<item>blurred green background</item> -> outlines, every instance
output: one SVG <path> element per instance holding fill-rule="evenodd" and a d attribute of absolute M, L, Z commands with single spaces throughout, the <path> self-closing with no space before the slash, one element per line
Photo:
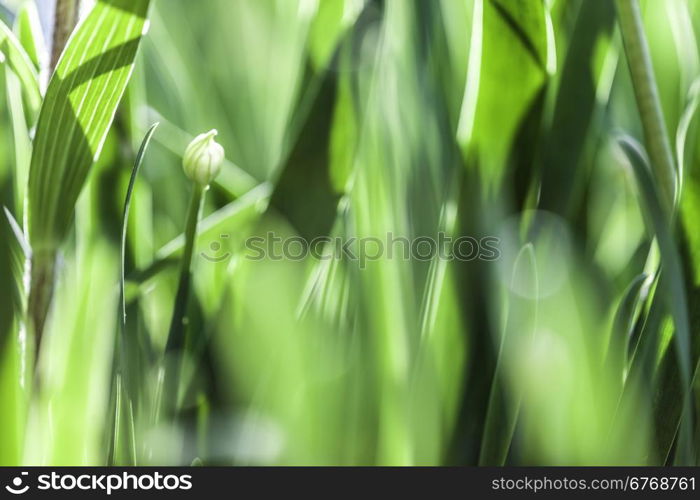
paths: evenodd
<path fill-rule="evenodd" d="M 641 1 L 642 11 L 662 108 L 679 175 L 678 212 L 661 230 L 654 224 L 657 208 L 646 199 L 634 166 L 619 141 L 644 138 L 612 0 L 155 0 L 132 78 L 102 152 L 79 199 L 70 237 L 62 248 L 57 285 L 37 367 L 44 384 L 32 391 L 18 300 L 23 263 L 4 218 L 0 230 L 0 464 L 84 465 L 103 464 L 365 465 L 516 464 L 573 465 L 700 463 L 700 427 L 695 416 L 700 394 L 694 375 L 700 352 L 700 160 L 695 119 L 700 87 L 700 0 Z M 228 156 L 223 172 L 208 193 L 195 254 L 185 349 L 166 355 L 183 364 L 179 414 L 173 419 L 158 413 L 164 351 L 176 293 L 184 224 L 191 184 L 182 173 L 181 156 L 193 136 L 214 128 Z M 499 238 L 500 260 L 378 258 L 361 264 L 345 258 L 247 259 L 244 241 L 271 231 L 280 236 L 359 238 L 465 236 Z M 16 75 L 4 64 L 0 70 L 0 203 L 19 218 L 23 207 L 21 169 L 33 131 L 17 124 L 23 109 Z M 149 126 L 160 122 L 133 191 L 126 249 L 127 325 L 120 335 L 119 244 L 124 200 L 136 150 Z M 1 18 L 21 34 L 20 12 L 39 25 L 33 0 L 2 2 Z M 46 83 L 45 50 L 37 41 L 35 65 Z M 20 41 L 40 39 L 37 29 Z"/>

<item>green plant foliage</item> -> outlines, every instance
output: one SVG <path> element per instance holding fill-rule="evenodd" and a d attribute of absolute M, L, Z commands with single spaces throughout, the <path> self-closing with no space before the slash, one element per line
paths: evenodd
<path fill-rule="evenodd" d="M 146 27 L 146 16 L 150 0 L 100 0 L 76 31 L 65 51 L 48 86 L 38 123 L 29 176 L 28 203 L 28 230 L 30 242 L 35 249 L 54 249 L 62 242 L 70 225 L 75 205 L 91 166 L 99 157 L 117 107 L 126 88 L 140 41 Z"/>
<path fill-rule="evenodd" d="M 99 0 L 83 3 L 83 12 L 53 73 L 42 27 L 53 21 L 38 3 L 0 1 L 0 181 L 0 465 L 699 465 L 700 277 L 699 0 Z M 217 129 L 212 155 L 184 154 L 196 135 Z"/>

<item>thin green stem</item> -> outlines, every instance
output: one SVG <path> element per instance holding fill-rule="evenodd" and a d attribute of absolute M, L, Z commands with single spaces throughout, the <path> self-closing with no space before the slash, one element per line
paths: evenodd
<path fill-rule="evenodd" d="M 660 186 L 662 201 L 670 213 L 674 206 L 676 195 L 676 170 L 660 102 L 658 88 L 654 73 L 638 0 L 616 0 L 617 13 L 638 108 L 644 132 L 645 142 L 656 179 Z"/>
<path fill-rule="evenodd" d="M 185 349 L 186 313 L 190 287 L 192 258 L 194 252 L 198 221 L 207 188 L 194 183 L 194 189 L 188 210 L 185 231 L 185 245 L 181 262 L 179 281 L 166 348 L 165 385 L 163 393 L 165 415 L 176 413 L 181 370 L 180 363 L 176 356 L 168 356 Z"/>
<path fill-rule="evenodd" d="M 35 250 L 31 258 L 30 282 L 27 306 L 27 314 L 29 325 L 34 344 L 34 354 L 35 372 L 41 346 L 45 325 L 49 312 L 54 289 L 55 273 L 57 255 L 55 250 L 39 251 Z M 38 373 L 35 373 L 35 386 L 39 383 Z"/>

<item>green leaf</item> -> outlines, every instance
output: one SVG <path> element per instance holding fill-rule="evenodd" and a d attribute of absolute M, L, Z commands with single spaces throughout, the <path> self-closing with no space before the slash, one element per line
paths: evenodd
<path fill-rule="evenodd" d="M 580 162 L 590 130 L 593 134 L 600 133 L 593 127 L 595 111 L 599 105 L 598 96 L 600 81 L 607 76 L 605 68 L 608 57 L 600 57 L 601 61 L 596 61 L 597 51 L 602 51 L 604 56 L 609 52 L 617 50 L 613 43 L 605 43 L 611 34 L 614 20 L 614 8 L 611 2 L 584 1 L 581 5 L 571 37 L 571 41 L 561 72 L 552 120 L 543 150 L 542 197 L 540 208 L 562 213 L 570 206 L 573 199 L 572 194 L 578 194 L 587 183 L 581 181 L 590 175 Z"/>
<path fill-rule="evenodd" d="M 325 0 L 319 4 L 317 12 L 312 23 L 309 38 L 309 50 L 311 59 L 316 69 L 323 69 L 328 63 L 343 34 L 358 17 L 363 7 L 363 3 L 350 0 Z"/>
<path fill-rule="evenodd" d="M 122 375 L 118 373 L 115 375 L 113 403 L 114 419 L 112 423 L 112 427 L 113 431 L 111 437 L 110 450 L 108 456 L 108 463 L 111 465 L 136 465 L 137 461 L 135 426 L 134 420 L 133 405 L 126 390 Z"/>
<path fill-rule="evenodd" d="M 41 68 L 42 59 L 46 51 L 44 39 L 36 6 L 34 2 L 25 2 L 22 6 L 17 16 L 15 23 L 15 28 L 18 34 L 19 41 L 37 70 Z"/>
<path fill-rule="evenodd" d="M 288 156 L 283 163 L 270 202 L 271 207 L 283 214 L 301 235 L 310 240 L 316 237 L 327 235 L 331 228 L 340 196 L 334 189 L 329 169 L 334 113 L 334 106 L 338 99 L 338 77 L 329 71 L 322 80 L 301 130 Z"/>
<path fill-rule="evenodd" d="M 12 71 L 17 75 L 21 82 L 27 107 L 31 116 L 35 116 L 41 105 L 42 98 L 39 85 L 38 74 L 29 56 L 13 32 L 0 20 L 0 52 Z"/>
<path fill-rule="evenodd" d="M 137 50 L 148 25 L 146 18 L 150 0 L 100 0 L 72 36 L 50 82 L 40 114 L 29 175 L 28 206 L 29 235 L 31 247 L 53 252 L 63 240 L 72 220 L 75 205 L 91 166 L 98 158 L 122 96 L 131 75 Z"/>
<path fill-rule="evenodd" d="M 14 209 L 19 219 L 24 220 L 24 207 L 26 195 L 28 175 L 32 149 L 31 143 L 30 130 L 31 125 L 28 121 L 26 110 L 22 97 L 23 93 L 21 80 L 11 73 L 7 73 L 6 80 L 7 101 L 12 129 L 12 134 L 14 146 L 14 170 L 13 174 L 14 186 Z"/>
<path fill-rule="evenodd" d="M 527 116 L 546 82 L 548 54 L 548 43 L 544 2 L 540 0 L 476 0 L 474 10 L 467 84 L 458 133 L 459 142 L 465 154 L 474 151 L 482 164 L 486 178 L 496 180 L 500 178 L 511 147 L 523 119 Z"/>
<path fill-rule="evenodd" d="M 4 285 L 3 299 L 0 303 L 0 391 L 2 395 L 2 410 L 0 414 L 0 454 L 0 465 L 16 465 L 21 463 L 27 405 L 27 385 L 30 385 L 31 376 L 26 369 L 30 353 L 26 342 L 22 342 L 23 314 L 25 297 L 23 280 L 26 245 L 20 226 L 7 208 L 4 207 L 4 215 L 0 214 L 0 226 L 0 279 Z"/>

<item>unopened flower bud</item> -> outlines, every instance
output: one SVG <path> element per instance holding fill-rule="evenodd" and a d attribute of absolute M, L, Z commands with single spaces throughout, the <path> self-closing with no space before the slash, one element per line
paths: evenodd
<path fill-rule="evenodd" d="M 203 186 L 207 186 L 216 178 L 220 171 L 225 157 L 224 148 L 214 140 L 218 133 L 216 129 L 211 131 L 197 136 L 188 146 L 183 157 L 183 168 L 186 175 L 192 180 Z"/>

